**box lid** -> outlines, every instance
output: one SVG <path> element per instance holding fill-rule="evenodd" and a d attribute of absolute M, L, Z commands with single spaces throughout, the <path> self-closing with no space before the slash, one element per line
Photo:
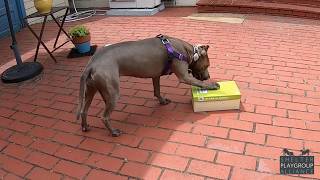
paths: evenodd
<path fill-rule="evenodd" d="M 217 101 L 230 100 L 239 99 L 241 98 L 241 94 L 239 89 L 235 81 L 223 81 L 217 83 L 220 85 L 220 89 L 218 90 L 211 90 L 201 89 L 200 87 L 192 86 L 192 96 L 194 101 Z"/>

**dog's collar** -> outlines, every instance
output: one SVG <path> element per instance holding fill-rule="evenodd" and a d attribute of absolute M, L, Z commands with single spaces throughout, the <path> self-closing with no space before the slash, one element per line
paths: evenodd
<path fill-rule="evenodd" d="M 198 44 L 196 45 L 194 45 L 193 48 L 193 54 L 192 61 L 195 62 L 198 60 L 199 60 L 200 56 L 201 56 L 200 51 L 200 47 L 203 45 Z"/>

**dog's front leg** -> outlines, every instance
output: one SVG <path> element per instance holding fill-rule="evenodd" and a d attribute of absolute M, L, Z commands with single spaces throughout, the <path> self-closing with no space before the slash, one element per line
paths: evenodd
<path fill-rule="evenodd" d="M 171 101 L 168 99 L 162 97 L 160 93 L 160 77 L 154 77 L 156 78 L 152 78 L 154 90 L 154 96 L 157 97 L 161 105 L 165 105 L 170 103 Z"/>
<path fill-rule="evenodd" d="M 188 65 L 180 62 L 176 63 L 173 69 L 173 71 L 181 83 L 185 83 L 186 84 L 200 87 L 206 89 L 216 90 L 220 88 L 220 86 L 218 83 L 214 82 L 209 83 L 202 81 L 198 80 L 188 73 Z"/>
<path fill-rule="evenodd" d="M 219 84 L 215 82 L 207 83 L 199 80 L 189 75 L 187 75 L 180 78 L 179 77 L 179 81 L 182 83 L 185 83 L 186 84 L 200 87 L 206 89 L 216 90 L 220 88 L 220 85 Z"/>

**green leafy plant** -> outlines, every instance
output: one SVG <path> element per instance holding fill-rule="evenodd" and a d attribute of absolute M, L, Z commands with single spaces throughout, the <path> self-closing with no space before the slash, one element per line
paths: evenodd
<path fill-rule="evenodd" d="M 86 26 L 80 25 L 78 25 L 73 27 L 69 30 L 69 34 L 72 38 L 79 37 L 83 37 L 89 35 L 89 31 L 88 28 L 84 27 Z"/>

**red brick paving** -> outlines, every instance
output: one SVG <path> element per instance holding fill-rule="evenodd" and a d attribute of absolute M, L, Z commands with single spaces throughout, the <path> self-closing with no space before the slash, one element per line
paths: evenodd
<path fill-rule="evenodd" d="M 209 54 L 212 65 L 209 70 L 212 77 L 218 80 L 236 80 L 243 94 L 241 111 L 232 111 L 201 113 L 192 112 L 189 86 L 179 84 L 174 76 L 162 77 L 162 93 L 174 101 L 168 106 L 160 106 L 153 96 L 151 80 L 121 77 L 121 99 L 112 115 L 112 124 L 126 132 L 121 137 L 112 138 L 103 126 L 100 117 L 103 108 L 103 104 L 99 95 L 94 98 L 88 119 L 93 131 L 85 133 L 81 132 L 79 122 L 75 120 L 74 112 L 76 108 L 79 85 L 79 77 L 89 58 L 66 59 L 70 44 L 55 53 L 58 60 L 57 65 L 41 50 L 39 59 L 44 66 L 44 73 L 37 79 L 17 85 L 0 84 L 0 176 L 9 179 L 62 179 L 82 178 L 91 179 L 126 179 L 130 177 L 148 179 L 264 179 L 301 179 L 300 177 L 279 175 L 279 158 L 282 148 L 288 148 L 296 152 L 304 147 L 309 148 L 318 161 L 320 150 L 319 96 L 320 84 L 320 47 L 317 40 L 320 38 L 319 23 L 313 20 L 299 19 L 270 16 L 247 16 L 244 24 L 230 24 L 189 20 L 179 17 L 193 13 L 194 9 L 170 9 L 152 17 L 96 17 L 84 22 L 92 31 L 92 43 L 101 46 L 105 44 L 156 36 L 159 32 L 181 38 L 192 43 L 206 43 L 210 45 Z M 17 34 L 23 59 L 32 58 L 35 41 L 26 28 Z M 45 39 L 51 43 L 55 31 L 54 24 L 50 22 Z M 8 62 L 13 58 L 8 48 L 4 53 L 1 64 Z M 0 46 L 7 47 L 9 39 L 0 39 Z M 307 178 L 319 178 L 319 175 L 314 175 Z"/>
<path fill-rule="evenodd" d="M 274 15 L 290 16 L 314 18 L 319 18 L 319 11 L 320 13 L 319 5 L 320 7 L 319 1 L 315 0 L 308 0 L 304 1 L 294 0 L 274 0 L 270 1 L 252 0 L 198 0 L 197 5 L 198 12 L 222 12 L 245 13 L 256 13 Z"/>

